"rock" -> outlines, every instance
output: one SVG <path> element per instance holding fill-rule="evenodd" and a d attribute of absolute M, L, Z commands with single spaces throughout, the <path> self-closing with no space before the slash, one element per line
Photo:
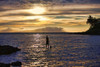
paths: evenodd
<path fill-rule="evenodd" d="M 15 52 L 21 50 L 15 47 L 9 46 L 5 45 L 7 46 L 0 46 L 0 55 L 7 55 Z"/>
<path fill-rule="evenodd" d="M 8 64 L 0 63 L 0 67 L 10 67 L 10 64 Z"/>
<path fill-rule="evenodd" d="M 18 61 L 16 62 L 12 62 L 11 65 L 14 66 L 21 66 L 22 64 L 22 63 Z"/>
<path fill-rule="evenodd" d="M 10 63 L 9 64 L 1 63 L 0 62 L 0 67 L 14 67 L 12 66 L 16 67 L 19 66 L 17 67 L 21 67 L 22 63 L 18 61 Z"/>

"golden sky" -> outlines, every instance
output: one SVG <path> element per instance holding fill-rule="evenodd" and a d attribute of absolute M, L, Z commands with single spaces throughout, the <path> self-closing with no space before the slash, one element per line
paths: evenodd
<path fill-rule="evenodd" d="M 54 3 L 50 2 L 36 3 L 31 3 L 26 0 L 26 2 L 25 3 L 21 5 L 19 2 L 15 1 L 14 2 L 10 0 L 9 1 L 11 2 L 4 2 L 5 1 L 0 2 L 1 3 L 0 10 L 0 29 L 1 27 L 0 32 L 2 33 L 7 32 L 5 33 L 10 32 L 81 32 L 85 31 L 89 29 L 89 25 L 86 24 L 87 19 L 89 15 L 91 15 L 95 17 L 100 18 L 100 9 L 99 4 L 92 4 L 94 3 L 90 4 L 88 3 L 86 4 L 81 4 L 81 0 L 79 4 L 76 3 L 76 0 L 74 3 L 70 3 L 64 4 L 66 3 L 60 4 L 62 3 L 57 3 L 57 4 L 53 2 Z M 84 0 L 85 3 L 86 0 Z M 6 4 L 4 5 L 3 3 L 4 3 Z M 8 3 L 13 3 L 11 4 Z"/>

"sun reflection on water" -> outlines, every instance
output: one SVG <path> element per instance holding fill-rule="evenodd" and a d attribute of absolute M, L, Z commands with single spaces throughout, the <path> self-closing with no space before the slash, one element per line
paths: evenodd
<path fill-rule="evenodd" d="M 42 43 L 43 39 L 41 38 L 44 37 L 39 34 L 37 34 L 32 36 L 31 35 L 32 41 L 33 39 L 35 44 L 32 44 L 32 46 L 28 48 L 30 49 L 28 50 L 29 56 L 26 57 L 29 58 L 32 60 L 34 60 L 34 62 L 29 62 L 29 65 L 27 66 L 34 67 L 40 66 L 44 66 L 48 63 L 44 62 L 46 58 L 45 51 L 46 53 L 46 49 L 44 44 Z M 33 56 L 30 56 L 31 55 Z"/>

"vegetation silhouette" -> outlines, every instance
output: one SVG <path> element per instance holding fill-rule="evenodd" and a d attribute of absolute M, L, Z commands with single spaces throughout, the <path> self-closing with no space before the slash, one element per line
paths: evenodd
<path fill-rule="evenodd" d="M 88 29 L 85 33 L 90 34 L 100 34 L 100 18 L 98 18 L 92 17 L 91 14 L 88 18 L 86 23 L 90 25 L 89 31 Z"/>

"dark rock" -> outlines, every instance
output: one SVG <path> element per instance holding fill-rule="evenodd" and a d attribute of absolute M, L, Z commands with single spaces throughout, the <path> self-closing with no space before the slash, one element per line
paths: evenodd
<path fill-rule="evenodd" d="M 0 67 L 10 67 L 10 64 L 8 64 L 0 63 Z"/>
<path fill-rule="evenodd" d="M 16 62 L 12 62 L 11 65 L 14 66 L 21 66 L 22 64 L 22 63 L 18 61 Z"/>
<path fill-rule="evenodd" d="M 16 47 L 8 46 L 7 46 L 0 46 L 0 55 L 7 55 L 15 52 L 21 50 L 17 48 Z"/>
<path fill-rule="evenodd" d="M 0 67 L 7 67 L 16 66 L 21 67 L 22 63 L 18 61 L 17 62 L 13 62 L 8 64 L 2 63 L 0 63 Z"/>

